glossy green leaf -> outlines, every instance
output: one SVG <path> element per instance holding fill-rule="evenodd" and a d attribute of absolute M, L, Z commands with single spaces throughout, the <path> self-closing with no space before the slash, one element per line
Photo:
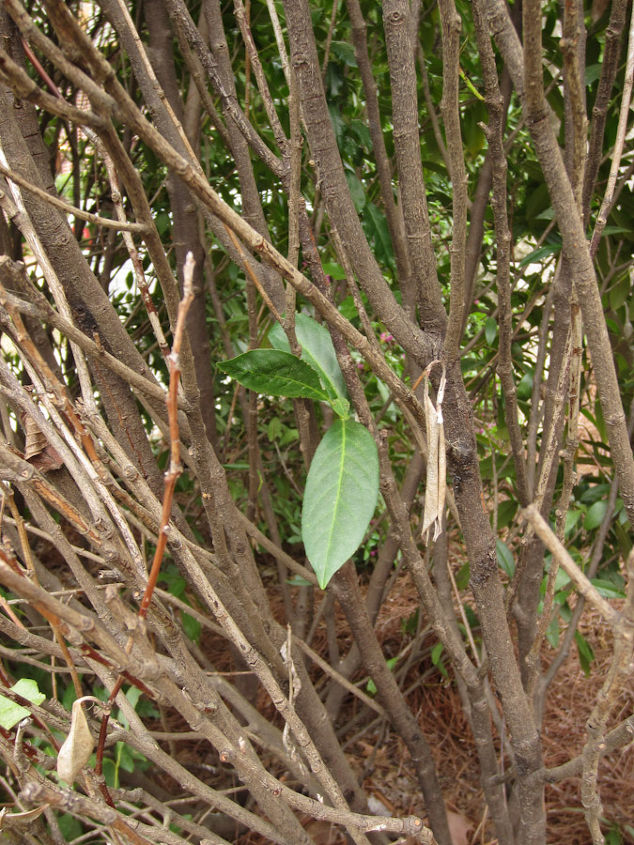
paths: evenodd
<path fill-rule="evenodd" d="M 330 334 L 326 328 L 308 315 L 298 313 L 295 319 L 295 331 L 298 342 L 302 348 L 302 360 L 311 366 L 318 374 L 324 388 L 328 394 L 327 398 L 346 397 L 347 393 Z M 284 351 L 290 354 L 290 346 L 281 326 L 277 322 L 269 333 L 269 339 L 271 344 L 275 349 Z"/>
<path fill-rule="evenodd" d="M 322 387 L 317 373 L 310 365 L 287 352 L 275 349 L 257 349 L 242 354 L 233 359 L 217 363 L 218 368 L 249 389 L 259 393 L 295 398 L 302 397 L 319 401 L 328 400 L 328 396 Z"/>
<path fill-rule="evenodd" d="M 379 469 L 376 445 L 370 433 L 359 423 L 349 419 L 336 421 L 323 438 L 314 455 L 306 483 L 302 515 L 302 536 L 307 556 L 316 574 L 320 587 L 324 589 L 333 575 L 357 549 L 363 538 L 375 509 L 379 490 Z"/>

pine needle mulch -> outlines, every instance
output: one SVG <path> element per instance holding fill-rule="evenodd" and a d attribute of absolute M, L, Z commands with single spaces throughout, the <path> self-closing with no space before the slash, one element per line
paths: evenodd
<path fill-rule="evenodd" d="M 433 654 L 434 637 L 416 617 L 418 602 L 408 576 L 399 577 L 377 621 L 376 628 L 387 659 L 396 658 L 394 670 L 432 750 L 450 816 L 454 845 L 495 845 L 496 841 L 480 787 L 477 754 L 455 681 L 443 670 L 442 655 Z M 362 711 L 358 701 L 349 695 L 338 720 L 338 732 L 349 759 L 377 813 L 399 815 L 416 814 L 426 818 L 421 793 L 405 745 L 384 720 Z M 599 693 L 612 657 L 611 635 L 598 615 L 586 607 L 579 629 L 595 653 L 588 677 L 584 673 L 574 645 L 549 689 L 544 713 L 543 746 L 545 765 L 552 768 L 581 753 L 585 739 L 585 724 Z M 599 785 L 605 820 L 604 834 L 614 831 L 608 845 L 634 845 L 634 796 L 634 744 L 603 757 L 599 772 Z M 573 777 L 546 787 L 547 842 L 565 845 L 591 845 L 581 802 L 581 777 Z M 306 826 L 315 842 L 321 845 L 337 845 L 346 841 L 340 833 L 326 824 L 305 819 Z M 608 731 L 634 711 L 634 685 L 622 693 L 608 725 Z M 343 656 L 351 643 L 346 621 L 338 605 L 335 611 L 336 641 Z M 311 647 L 327 659 L 328 643 L 325 625 L 319 624 Z M 263 845 L 263 840 L 252 832 L 235 838 L 236 845 Z M 258 696 L 258 708 L 275 721 L 278 719 L 266 697 Z M 543 663 L 546 668 L 554 653 L 546 643 L 543 650 Z M 354 680 L 365 691 L 368 680 L 361 671 Z M 416 650 L 411 644 L 416 636 Z"/>

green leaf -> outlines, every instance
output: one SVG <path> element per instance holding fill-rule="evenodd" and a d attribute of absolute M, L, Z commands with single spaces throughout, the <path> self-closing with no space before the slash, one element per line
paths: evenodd
<path fill-rule="evenodd" d="M 559 642 L 560 631 L 559 620 L 557 614 L 552 620 L 548 628 L 546 633 L 546 637 L 549 643 L 553 649 L 557 647 Z"/>
<path fill-rule="evenodd" d="M 616 537 L 622 556 L 626 560 L 632 548 L 632 542 L 630 532 L 626 530 L 618 522 L 613 524 L 612 528 Z"/>
<path fill-rule="evenodd" d="M 584 520 L 584 527 L 586 531 L 591 531 L 598 527 L 604 519 L 607 509 L 608 502 L 604 500 L 600 500 L 592 504 L 587 513 Z"/>
<path fill-rule="evenodd" d="M 467 589 L 469 585 L 470 575 L 470 566 L 469 562 L 465 562 L 459 569 L 455 577 L 456 583 L 458 590 L 462 591 Z"/>
<path fill-rule="evenodd" d="M 341 419 L 346 419 L 349 417 L 350 405 L 347 399 L 341 397 L 337 397 L 337 398 L 331 401 L 331 406 L 333 410 L 337 415 Z"/>
<path fill-rule="evenodd" d="M 30 715 L 30 711 L 26 708 L 4 696 L 0 696 L 0 727 L 9 730 L 22 720 Z M 45 700 L 46 696 L 40 692 L 36 681 L 24 678 L 16 682 L 10 689 L 14 692 L 36 705 L 40 704 Z"/>
<path fill-rule="evenodd" d="M 606 483 L 600 483 L 594 484 L 586 488 L 578 500 L 584 504 L 590 505 L 600 500 L 607 499 L 610 489 L 610 484 Z"/>
<path fill-rule="evenodd" d="M 369 694 L 374 696 L 377 692 L 377 688 L 375 683 L 371 677 L 370 677 L 366 685 L 366 690 Z M 398 657 L 394 657 L 386 660 L 386 665 L 391 672 L 396 665 L 398 661 Z"/>
<path fill-rule="evenodd" d="M 577 647 L 580 664 L 583 671 L 587 677 L 590 673 L 591 664 L 594 659 L 594 653 L 589 643 L 583 635 L 578 631 L 576 631 L 574 636 Z"/>
<path fill-rule="evenodd" d="M 290 586 L 311 586 L 312 582 L 306 579 L 301 576 L 296 574 L 286 580 L 286 583 Z"/>
<path fill-rule="evenodd" d="M 435 644 L 431 651 L 431 660 L 434 666 L 438 666 L 444 649 L 444 645 L 440 642 Z"/>
<path fill-rule="evenodd" d="M 348 66 L 355 67 L 357 63 L 353 46 L 347 41 L 339 41 L 333 40 L 331 43 L 331 50 L 333 55 Z"/>
<path fill-rule="evenodd" d="M 351 197 L 355 206 L 355 209 L 360 213 L 364 208 L 366 201 L 366 194 L 363 185 L 355 173 L 346 170 L 345 175 Z"/>
<path fill-rule="evenodd" d="M 593 64 L 586 66 L 584 74 L 586 88 L 589 86 L 600 77 L 602 68 L 602 64 Z"/>
<path fill-rule="evenodd" d="M 567 594 L 567 589 L 571 582 L 571 580 L 567 573 L 561 567 L 557 571 L 555 578 L 555 593 L 558 594 L 565 590 Z M 544 578 L 543 585 L 543 591 L 545 592 L 547 578 Z"/>
<path fill-rule="evenodd" d="M 199 643 L 202 627 L 200 622 L 195 618 L 189 614 L 183 611 L 181 616 L 182 620 L 183 629 L 187 637 L 195 643 Z"/>
<path fill-rule="evenodd" d="M 500 540 L 496 540 L 496 546 L 497 558 L 499 566 L 510 579 L 513 575 L 515 570 L 515 562 L 512 553 L 506 544 Z"/>
<path fill-rule="evenodd" d="M 512 521 L 517 510 L 518 505 L 516 501 L 508 499 L 509 500 L 502 500 L 499 504 L 497 518 L 498 530 L 507 527 Z"/>
<path fill-rule="evenodd" d="M 625 598 L 625 591 L 609 580 L 598 578 L 594 578 L 591 582 L 597 589 L 601 596 L 607 599 L 616 598 Z"/>
<path fill-rule="evenodd" d="M 36 681 L 28 678 L 22 678 L 15 683 L 10 689 L 16 693 L 34 704 L 39 706 L 46 698 L 45 694 L 40 692 Z"/>
<path fill-rule="evenodd" d="M 0 696 L 0 727 L 9 730 L 22 720 L 30 715 L 30 711 L 26 708 L 18 704 L 3 696 Z"/>
<path fill-rule="evenodd" d="M 490 317 L 486 320 L 485 329 L 485 337 L 488 345 L 492 346 L 497 336 L 497 322 L 494 318 Z"/>
<path fill-rule="evenodd" d="M 390 237 L 385 216 L 372 202 L 366 204 L 365 208 L 365 212 L 363 220 L 366 231 L 374 243 L 377 257 L 381 263 L 392 266 L 394 260 L 393 251 Z"/>
<path fill-rule="evenodd" d="M 467 76 L 461 68 L 460 71 L 460 75 L 463 80 L 472 94 L 478 99 L 484 103 L 485 98 L 480 93 Z"/>
<path fill-rule="evenodd" d="M 269 441 L 274 441 L 278 439 L 281 435 L 282 431 L 282 423 L 279 417 L 273 417 L 269 422 L 267 430 L 267 434 Z"/>
<path fill-rule="evenodd" d="M 342 280 L 346 278 L 345 270 L 338 263 L 332 262 L 323 262 L 322 265 L 325 274 L 330 276 L 336 280 Z"/>
<path fill-rule="evenodd" d="M 286 352 L 275 349 L 257 349 L 242 354 L 233 359 L 217 363 L 218 368 L 249 389 L 257 392 L 276 396 L 295 397 L 302 397 L 324 402 L 329 398 L 321 386 L 317 372 L 305 362 Z"/>
<path fill-rule="evenodd" d="M 69 842 L 82 835 L 84 829 L 78 819 L 67 813 L 57 817 L 58 825 L 64 841 Z"/>
<path fill-rule="evenodd" d="M 415 635 L 418 627 L 419 613 L 419 608 L 412 612 L 409 616 L 401 621 L 401 631 L 405 634 L 412 636 Z"/>
<path fill-rule="evenodd" d="M 132 751 L 123 742 L 119 742 L 116 744 L 117 750 L 119 767 L 130 773 L 135 770 L 135 760 Z"/>
<path fill-rule="evenodd" d="M 328 109 L 338 145 L 341 149 L 341 144 L 343 140 L 345 125 L 338 108 L 334 103 L 330 103 Z M 335 89 L 340 89 L 341 85 L 341 76 L 336 68 L 331 64 L 329 64 L 328 73 L 331 93 L 335 93 Z"/>
<path fill-rule="evenodd" d="M 370 433 L 359 423 L 349 419 L 336 421 L 324 436 L 313 457 L 305 488 L 302 516 L 302 536 L 307 556 L 316 574 L 320 587 L 324 590 L 333 575 L 357 549 L 362 540 L 375 509 L 379 490 L 379 469 L 376 445 Z"/>
<path fill-rule="evenodd" d="M 565 535 L 568 535 L 574 528 L 578 522 L 582 514 L 582 510 L 578 508 L 574 509 L 571 509 L 567 512 L 565 522 Z"/>
<path fill-rule="evenodd" d="M 529 399 L 532 393 L 533 379 L 533 373 L 529 371 L 525 374 L 517 385 L 516 392 L 517 390 L 517 396 L 519 400 L 525 400 Z"/>
<path fill-rule="evenodd" d="M 621 306 L 628 302 L 632 294 L 632 287 L 628 273 L 619 283 L 614 286 L 610 292 L 610 306 L 614 311 L 618 311 Z"/>
<path fill-rule="evenodd" d="M 311 366 L 319 375 L 322 384 L 331 399 L 338 397 L 346 398 L 347 393 L 330 334 L 326 328 L 308 315 L 297 313 L 295 320 L 295 331 L 298 342 L 302 348 L 302 360 Z M 269 332 L 269 339 L 273 347 L 278 350 L 282 350 L 290 354 L 290 346 L 281 326 L 277 322 Z"/>
<path fill-rule="evenodd" d="M 522 259 L 519 263 L 518 267 L 525 267 L 533 263 L 537 263 L 542 259 L 548 256 L 559 253 L 561 249 L 561 244 L 552 244 L 550 245 L 545 245 L 537 248 Z"/>
<path fill-rule="evenodd" d="M 606 832 L 605 837 L 605 845 L 623 845 L 623 838 L 619 829 L 618 826 L 614 826 Z"/>
<path fill-rule="evenodd" d="M 372 152 L 373 146 L 371 136 L 369 129 L 362 120 L 354 119 L 350 121 L 350 130 L 357 138 L 361 146 L 365 148 L 368 152 Z"/>

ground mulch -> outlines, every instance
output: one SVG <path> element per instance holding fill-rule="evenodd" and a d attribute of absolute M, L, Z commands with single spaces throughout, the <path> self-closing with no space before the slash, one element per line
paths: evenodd
<path fill-rule="evenodd" d="M 431 748 L 446 799 L 455 845 L 495 845 L 496 841 L 484 804 L 476 752 L 455 681 L 432 662 L 433 635 L 419 630 L 420 639 L 415 660 L 406 649 L 416 629 L 417 598 L 407 575 L 398 578 L 375 625 L 387 658 L 405 654 L 394 669 Z M 384 721 L 366 715 L 359 720 L 359 703 L 350 695 L 340 717 L 341 737 L 352 765 L 378 813 L 396 815 L 416 814 L 426 817 L 420 791 L 405 745 Z M 611 634 L 597 613 L 586 608 L 579 628 L 595 652 L 589 676 L 585 676 L 574 645 L 549 690 L 544 716 L 543 745 L 545 764 L 552 768 L 581 753 L 585 739 L 585 723 L 595 703 L 612 656 Z M 634 845 L 634 836 L 627 832 L 634 827 L 634 745 L 606 756 L 600 766 L 600 794 L 607 823 L 604 828 L 608 845 Z M 581 803 L 579 776 L 546 787 L 547 841 L 553 845 L 592 845 Z M 319 845 L 337 845 L 348 841 L 327 823 L 306 819 L 304 824 Z M 612 728 L 634 711 L 634 685 L 622 694 L 608 726 Z M 344 615 L 336 608 L 337 645 L 343 655 L 351 643 Z M 326 625 L 319 625 L 311 647 L 324 656 L 328 656 Z M 235 839 L 236 845 L 263 845 L 262 838 L 251 832 Z M 264 695 L 259 708 L 277 723 L 277 716 Z M 545 667 L 552 658 L 553 653 L 547 642 L 542 653 Z"/>

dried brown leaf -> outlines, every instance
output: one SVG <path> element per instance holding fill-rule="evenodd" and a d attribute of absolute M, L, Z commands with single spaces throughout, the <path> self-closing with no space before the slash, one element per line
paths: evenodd
<path fill-rule="evenodd" d="M 57 773 L 60 778 L 68 783 L 72 784 L 91 756 L 94 746 L 94 742 L 82 705 L 82 700 L 78 699 L 73 704 L 70 731 L 58 754 L 57 767 Z"/>
<path fill-rule="evenodd" d="M 63 461 L 56 449 L 52 446 L 31 417 L 24 413 L 22 420 L 25 433 L 25 446 L 24 459 L 30 462 L 35 468 L 44 473 L 50 470 L 58 469 L 63 465 Z"/>
<path fill-rule="evenodd" d="M 469 845 L 470 840 L 469 833 L 473 828 L 473 824 L 462 815 L 448 810 L 447 814 L 449 827 L 452 839 L 453 845 Z"/>
<path fill-rule="evenodd" d="M 442 412 L 442 405 L 445 382 L 445 377 L 443 372 L 438 392 L 435 407 L 429 396 L 428 391 L 428 381 L 425 377 L 425 388 L 424 403 L 426 419 L 427 449 L 427 472 L 422 533 L 423 538 L 428 539 L 430 530 L 433 526 L 433 540 L 437 539 L 442 530 L 442 518 L 445 505 L 446 487 L 446 465 L 444 424 Z"/>
<path fill-rule="evenodd" d="M 25 449 L 24 458 L 28 461 L 42 452 L 47 445 L 47 439 L 30 416 L 24 414 L 22 419 L 25 435 Z"/>
<path fill-rule="evenodd" d="M 21 827 L 26 826 L 39 817 L 50 804 L 47 803 L 28 811 L 13 813 L 8 813 L 6 807 L 0 810 L 0 830 L 12 827 Z"/>

